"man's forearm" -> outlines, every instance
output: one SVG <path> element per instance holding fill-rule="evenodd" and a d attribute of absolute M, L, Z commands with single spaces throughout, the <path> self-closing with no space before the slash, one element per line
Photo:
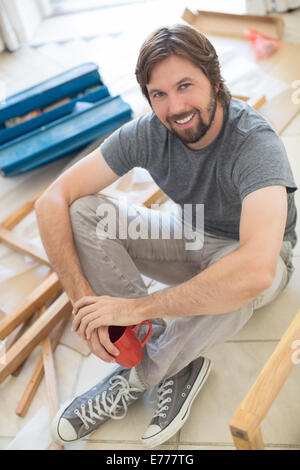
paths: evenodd
<path fill-rule="evenodd" d="M 141 308 L 141 316 L 146 319 L 161 317 L 178 317 L 200 315 L 211 315 L 227 313 L 236 310 L 242 306 L 247 304 L 255 299 L 257 295 L 270 285 L 270 277 L 258 269 L 251 262 L 247 262 L 247 258 L 240 248 L 219 260 L 200 273 L 189 280 L 177 286 L 163 290 L 137 300 L 138 303 L 137 308 Z"/>
<path fill-rule="evenodd" d="M 43 244 L 51 264 L 54 270 L 57 274 L 72 303 L 76 302 L 77 300 L 86 295 L 96 295 L 83 274 L 77 254 L 74 247 L 73 236 L 70 223 L 69 208 L 67 204 L 60 200 L 55 201 L 49 198 L 37 202 L 36 207 L 36 211 L 39 229 Z"/>

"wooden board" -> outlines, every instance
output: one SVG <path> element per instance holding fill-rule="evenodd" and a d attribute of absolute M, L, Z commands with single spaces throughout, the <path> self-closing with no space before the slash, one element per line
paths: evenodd
<path fill-rule="evenodd" d="M 4 339 L 20 324 L 28 319 L 37 310 L 42 307 L 49 298 L 51 298 L 62 289 L 60 282 L 56 273 L 52 273 L 30 294 L 26 297 L 20 306 L 14 311 L 3 319 L 0 323 L 0 340 Z"/>
<path fill-rule="evenodd" d="M 31 257 L 37 261 L 46 265 L 51 266 L 49 261 L 47 255 L 37 248 L 33 246 L 30 242 L 23 239 L 11 231 L 3 227 L 0 227 L 0 242 L 4 243 L 11 248 L 23 254 Z"/>
<path fill-rule="evenodd" d="M 0 383 L 2 383 L 24 360 L 32 351 L 52 330 L 65 316 L 70 314 L 72 310 L 72 306 L 66 294 L 64 292 L 46 311 L 23 335 L 8 351 L 5 356 L 5 360 L 2 360 L 0 366 Z"/>
<path fill-rule="evenodd" d="M 300 103 L 297 104 L 292 101 L 292 94 L 296 91 L 293 89 L 288 89 L 275 97 L 264 104 L 259 108 L 259 112 L 267 119 L 278 134 L 281 134 L 300 111 Z"/>
<path fill-rule="evenodd" d="M 239 15 L 223 13 L 197 10 L 194 14 L 190 9 L 186 8 L 183 14 L 182 18 L 205 34 L 214 34 L 220 36 L 227 36 L 232 37 L 245 38 L 244 32 L 245 28 L 252 28 L 272 37 L 280 39 L 282 37 L 284 29 L 284 23 L 282 19 L 278 17 L 251 15 Z"/>
<path fill-rule="evenodd" d="M 235 439 L 235 443 L 238 448 L 245 449 L 259 449 L 263 448 L 263 443 L 260 431 L 260 425 L 274 402 L 296 363 L 293 359 L 294 343 L 300 339 L 300 310 L 299 310 L 287 329 L 249 391 L 232 418 L 230 424 L 230 428 L 232 435 Z"/>
<path fill-rule="evenodd" d="M 25 416 L 34 397 L 40 383 L 44 375 L 44 365 L 43 356 L 41 355 L 36 366 L 32 375 L 27 385 L 23 395 L 20 401 L 16 410 L 16 414 L 22 417 Z M 54 352 L 56 348 L 67 325 L 69 320 L 69 316 L 65 316 L 67 317 L 63 320 L 61 322 L 51 334 L 51 343 L 52 349 Z"/>

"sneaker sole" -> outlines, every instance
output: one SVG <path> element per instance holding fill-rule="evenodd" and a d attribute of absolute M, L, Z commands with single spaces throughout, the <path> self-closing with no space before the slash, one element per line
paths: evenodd
<path fill-rule="evenodd" d="M 141 438 L 142 443 L 148 447 L 155 447 L 163 443 L 172 437 L 175 433 L 179 431 L 189 417 L 190 411 L 194 400 L 207 379 L 211 369 L 211 361 L 205 357 L 201 371 L 196 380 L 192 388 L 188 398 L 185 402 L 178 414 L 168 426 L 164 430 L 153 436 L 148 438 Z"/>

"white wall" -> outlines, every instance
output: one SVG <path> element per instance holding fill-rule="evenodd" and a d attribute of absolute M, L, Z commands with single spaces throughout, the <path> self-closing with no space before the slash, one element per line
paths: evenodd
<path fill-rule="evenodd" d="M 17 11 L 20 16 L 22 22 L 22 26 L 24 37 L 20 38 L 26 42 L 30 40 L 33 36 L 37 28 L 41 22 L 43 18 L 42 12 L 38 4 L 38 1 L 34 0 L 15 0 L 15 7 Z"/>

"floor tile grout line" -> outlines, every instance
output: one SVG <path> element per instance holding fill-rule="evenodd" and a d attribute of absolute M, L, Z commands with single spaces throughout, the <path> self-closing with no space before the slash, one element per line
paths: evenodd
<path fill-rule="evenodd" d="M 183 441 L 178 445 L 183 446 L 210 446 L 225 447 L 223 446 L 230 447 L 235 447 L 233 441 L 232 443 L 226 442 L 197 442 Z M 295 448 L 300 449 L 300 444 L 295 444 L 289 443 L 291 444 L 271 443 L 264 443 L 265 448 L 277 447 L 290 448 Z"/>
<path fill-rule="evenodd" d="M 124 443 L 135 444 L 140 445 L 145 447 L 145 445 L 138 439 L 134 440 L 134 439 L 129 440 L 119 439 L 97 439 L 90 438 L 86 439 L 82 439 L 86 441 L 86 442 L 95 443 L 99 443 L 106 444 L 111 442 L 114 443 Z M 170 440 L 160 445 L 162 446 L 175 445 L 177 445 L 178 444 L 175 440 L 173 441 Z M 182 444 L 180 443 L 179 443 L 180 446 Z"/>
<path fill-rule="evenodd" d="M 224 343 L 224 344 L 237 343 L 267 343 L 265 342 L 271 343 L 275 343 L 280 341 L 280 337 L 279 339 L 254 339 L 236 340 L 229 340 Z"/>
<path fill-rule="evenodd" d="M 164 443 L 156 447 L 160 447 L 177 446 L 177 451 L 179 446 L 197 446 L 201 447 L 205 446 L 230 447 L 235 447 L 233 442 L 215 442 L 207 441 L 193 442 L 189 441 L 173 442 Z M 139 440 L 117 440 L 106 439 L 108 440 L 100 439 L 83 439 L 86 443 L 99 444 L 114 444 L 135 445 L 139 445 L 145 447 Z M 265 448 L 279 447 L 282 448 L 295 448 L 300 449 L 300 444 L 296 444 L 290 443 L 291 444 L 283 443 L 271 443 L 267 442 L 269 443 L 265 443 Z M 147 448 L 147 450 L 152 450 L 156 448 Z M 3 438 L 7 438 L 5 435 Z"/>

